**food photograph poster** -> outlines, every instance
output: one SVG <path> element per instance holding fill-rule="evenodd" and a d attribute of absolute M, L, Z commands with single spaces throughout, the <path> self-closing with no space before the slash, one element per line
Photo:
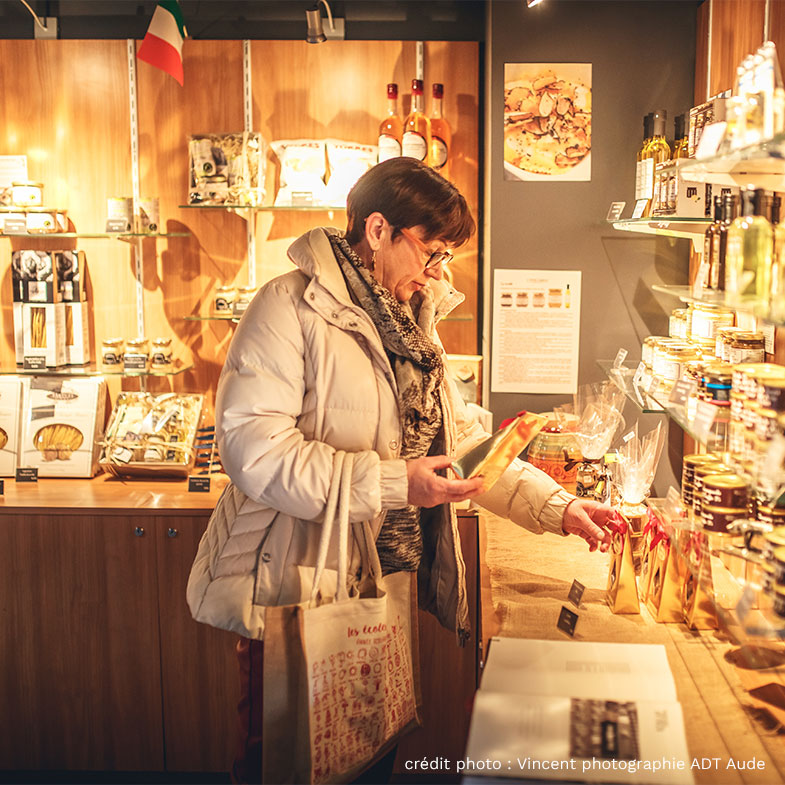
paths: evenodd
<path fill-rule="evenodd" d="M 541 181 L 591 181 L 591 64 L 571 63 L 506 63 L 504 67 L 504 176 L 505 180 Z"/>

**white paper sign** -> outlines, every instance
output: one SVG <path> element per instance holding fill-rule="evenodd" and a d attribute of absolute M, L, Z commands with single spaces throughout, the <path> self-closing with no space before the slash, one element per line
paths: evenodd
<path fill-rule="evenodd" d="M 0 189 L 11 186 L 12 182 L 28 181 L 27 157 L 24 155 L 0 155 Z"/>
<path fill-rule="evenodd" d="M 497 269 L 494 276 L 491 387 L 493 392 L 538 393 L 556 393 L 571 394 L 577 391 L 580 321 L 581 271 Z"/>
<path fill-rule="evenodd" d="M 774 353 L 775 329 L 775 324 L 763 323 L 760 326 L 760 331 L 764 334 L 765 350 L 766 353 Z"/>

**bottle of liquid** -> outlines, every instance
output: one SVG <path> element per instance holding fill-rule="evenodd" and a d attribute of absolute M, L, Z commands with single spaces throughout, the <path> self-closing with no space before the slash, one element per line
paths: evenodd
<path fill-rule="evenodd" d="M 387 86 L 387 115 L 380 124 L 378 138 L 378 162 L 401 156 L 402 128 L 403 124 L 398 111 L 398 85 L 390 82 Z"/>
<path fill-rule="evenodd" d="M 727 292 L 739 295 L 754 295 L 756 299 L 768 301 L 771 287 L 773 235 L 773 230 L 770 222 L 765 216 L 765 192 L 761 189 L 747 189 L 742 194 L 742 214 L 734 220 L 728 230 L 725 275 L 725 287 Z"/>
<path fill-rule="evenodd" d="M 675 117 L 674 124 L 674 146 L 673 159 L 676 160 L 689 157 L 687 128 L 686 130 L 686 115 L 682 114 Z"/>
<path fill-rule="evenodd" d="M 727 248 L 728 231 L 731 225 L 737 216 L 737 207 L 738 203 L 736 197 L 731 194 L 727 194 L 722 197 L 722 202 L 721 223 L 719 229 L 719 246 L 716 267 L 716 273 L 712 280 L 714 288 L 721 291 L 725 291 Z"/>
<path fill-rule="evenodd" d="M 652 131 L 652 139 L 646 147 L 644 152 L 643 161 L 644 195 L 640 198 L 646 198 L 653 200 L 654 192 L 654 176 L 656 165 L 670 160 L 671 156 L 670 147 L 665 138 L 667 115 L 666 110 L 658 110 L 654 113 Z M 651 201 L 645 214 L 649 215 L 652 206 Z"/>
<path fill-rule="evenodd" d="M 450 163 L 451 129 L 447 121 L 443 118 L 442 107 L 444 89 L 442 84 L 434 83 L 432 87 L 432 109 L 430 117 L 431 129 L 430 165 L 445 177 L 449 176 Z"/>
<path fill-rule="evenodd" d="M 709 289 L 716 289 L 718 280 L 719 252 L 720 229 L 722 222 L 722 200 L 720 196 L 715 196 L 713 207 L 714 208 L 713 221 L 709 226 L 705 234 L 704 247 L 704 262 L 706 266 L 707 274 L 704 283 L 704 288 Z"/>
<path fill-rule="evenodd" d="M 411 110 L 404 123 L 402 141 L 402 155 L 406 157 L 413 157 L 428 164 L 431 145 L 431 131 L 429 118 L 424 114 L 423 81 L 415 78 L 412 82 L 412 103 Z"/>
<path fill-rule="evenodd" d="M 643 195 L 643 166 L 642 162 L 646 148 L 651 139 L 653 113 L 648 113 L 643 120 L 643 142 L 637 154 L 635 194 L 635 200 L 645 198 Z"/>

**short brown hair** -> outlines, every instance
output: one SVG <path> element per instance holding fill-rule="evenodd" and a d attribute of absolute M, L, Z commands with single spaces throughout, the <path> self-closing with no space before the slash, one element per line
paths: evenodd
<path fill-rule="evenodd" d="M 425 242 L 437 239 L 456 247 L 467 241 L 475 231 L 475 224 L 465 200 L 456 187 L 431 168 L 412 157 L 397 157 L 380 163 L 372 168 L 360 178 L 349 193 L 347 201 L 347 241 L 353 245 L 363 240 L 366 218 L 374 212 L 380 212 L 394 229 L 393 238 L 400 234 L 400 229 L 421 226 L 425 229 Z"/>

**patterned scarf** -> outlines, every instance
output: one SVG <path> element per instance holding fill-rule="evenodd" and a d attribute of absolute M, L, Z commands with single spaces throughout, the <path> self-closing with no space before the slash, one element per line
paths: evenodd
<path fill-rule="evenodd" d="M 392 294 L 376 280 L 343 237 L 329 235 L 334 252 L 353 297 L 371 318 L 378 331 L 391 363 L 397 384 L 399 409 L 402 426 L 401 459 L 411 459 L 426 456 L 442 426 L 442 413 L 439 389 L 444 377 L 444 369 L 439 348 L 426 334 L 434 320 L 434 303 L 429 291 L 422 299 L 416 318 L 409 306 L 398 302 Z M 417 571 L 423 548 L 419 507 L 408 506 L 399 510 L 388 511 L 377 539 L 377 547 L 384 574 L 397 571 Z"/>

